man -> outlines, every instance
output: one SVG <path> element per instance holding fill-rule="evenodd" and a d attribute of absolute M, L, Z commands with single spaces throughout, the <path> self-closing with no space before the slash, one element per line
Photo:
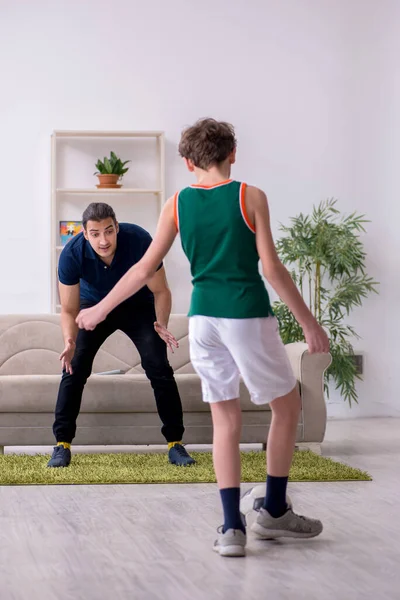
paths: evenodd
<path fill-rule="evenodd" d="M 189 455 L 181 443 L 184 430 L 181 400 L 167 356 L 166 346 L 178 345 L 166 330 L 171 308 L 171 295 L 162 263 L 144 288 L 119 305 L 95 331 L 78 330 L 75 321 L 80 309 L 94 306 L 103 299 L 125 273 L 144 256 L 152 240 L 150 234 L 139 226 L 125 223 L 118 224 L 113 208 L 104 203 L 91 203 L 82 216 L 83 231 L 69 242 L 60 255 L 58 270 L 61 307 L 61 322 L 65 348 L 60 356 L 63 372 L 57 400 L 53 429 L 57 444 L 47 466 L 52 467 L 67 467 L 71 460 L 71 444 L 76 432 L 76 422 L 80 409 L 83 390 L 92 369 L 93 361 L 101 345 L 112 333 L 119 329 L 131 339 L 140 354 L 143 368 L 152 385 L 159 415 L 163 424 L 162 432 L 168 443 L 170 463 L 181 466 L 188 466 L 195 462 Z"/>

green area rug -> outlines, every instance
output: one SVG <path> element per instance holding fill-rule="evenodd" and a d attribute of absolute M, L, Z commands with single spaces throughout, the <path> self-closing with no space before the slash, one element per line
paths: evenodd
<path fill-rule="evenodd" d="M 202 483 L 215 482 L 211 452 L 193 452 L 192 455 L 198 463 L 192 467 L 180 468 L 169 464 L 166 453 L 131 454 L 125 453 L 115 454 L 77 454 L 73 456 L 71 465 L 67 468 L 61 469 L 47 468 L 48 455 L 20 455 L 14 454 L 0 456 L 0 485 L 96 484 L 149 483 Z M 295 453 L 289 481 L 370 481 L 371 477 L 367 473 L 308 451 L 299 451 Z M 265 478 L 265 452 L 242 452 L 242 482 L 263 482 Z"/>

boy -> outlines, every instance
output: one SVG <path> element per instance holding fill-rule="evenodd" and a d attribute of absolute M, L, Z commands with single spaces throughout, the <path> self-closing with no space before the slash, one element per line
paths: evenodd
<path fill-rule="evenodd" d="M 239 378 L 241 374 L 255 404 L 270 403 L 272 414 L 267 450 L 268 472 L 265 501 L 252 528 L 259 537 L 267 539 L 285 536 L 300 538 L 314 537 L 322 532 L 322 524 L 318 521 L 296 515 L 286 502 L 286 489 L 293 453 L 301 402 L 265 287 L 258 270 L 258 263 L 261 258 L 264 275 L 301 324 L 311 352 L 329 352 L 328 338 L 305 304 L 289 274 L 278 258 L 271 233 L 267 198 L 261 190 L 230 179 L 231 166 L 236 159 L 236 140 L 232 125 L 205 118 L 183 132 L 179 149 L 188 169 L 196 175 L 197 183 L 168 199 L 161 216 L 155 238 L 144 258 L 126 274 L 102 302 L 92 309 L 82 311 L 76 320 L 80 327 L 91 329 L 101 322 L 112 309 L 143 286 L 167 253 L 179 230 L 183 249 L 190 262 L 193 281 L 189 333 L 191 361 L 201 379 L 204 400 L 210 403 L 214 428 L 213 459 L 223 507 L 224 521 L 214 548 L 221 556 L 245 556 L 246 532 L 240 513 L 240 454 L 241 412 L 239 400 Z"/>

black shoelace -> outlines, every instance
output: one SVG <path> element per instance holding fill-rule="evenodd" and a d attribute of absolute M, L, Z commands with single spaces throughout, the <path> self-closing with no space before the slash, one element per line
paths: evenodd
<path fill-rule="evenodd" d="M 175 445 L 174 448 L 179 455 L 183 457 L 188 457 L 188 453 L 187 452 L 183 446 L 179 444 L 180 445 Z"/>

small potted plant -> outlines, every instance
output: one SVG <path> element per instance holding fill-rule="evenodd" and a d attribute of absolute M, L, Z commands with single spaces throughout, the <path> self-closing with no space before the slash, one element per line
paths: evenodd
<path fill-rule="evenodd" d="M 105 157 L 103 161 L 99 159 L 96 164 L 97 171 L 93 174 L 98 176 L 99 181 L 98 188 L 118 188 L 122 186 L 118 182 L 128 170 L 128 168 L 124 166 L 131 161 L 122 162 L 112 150 L 109 158 Z"/>

